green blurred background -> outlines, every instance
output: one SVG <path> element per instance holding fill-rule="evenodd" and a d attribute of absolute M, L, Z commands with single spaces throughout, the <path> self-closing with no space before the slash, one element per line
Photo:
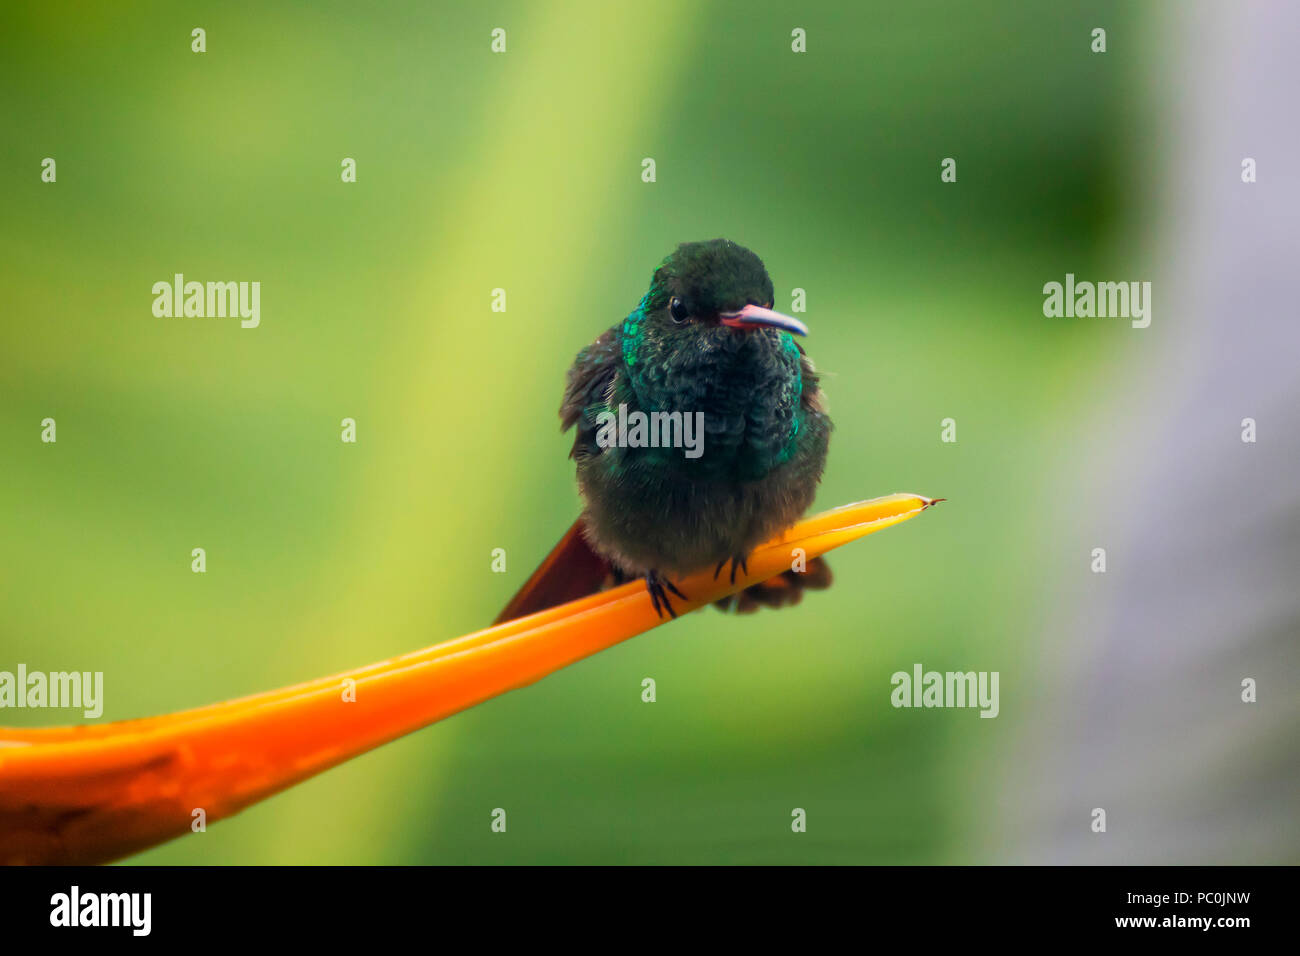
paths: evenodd
<path fill-rule="evenodd" d="M 1044 320 L 1041 283 L 1105 268 L 1132 250 L 1136 201 L 1123 164 L 1126 139 L 1137 118 L 1135 24 L 1126 4 L 590 3 L 364 4 L 10 5 L 0 37 L 3 322 L 0 326 L 0 668 L 104 670 L 107 720 L 168 712 L 328 674 L 462 634 L 486 624 L 571 521 L 579 505 L 556 414 L 564 372 L 576 351 L 635 306 L 659 260 L 680 240 L 729 236 L 764 257 L 785 309 L 795 286 L 807 290 L 808 351 L 824 371 L 836 431 L 818 508 L 902 490 L 950 498 L 940 510 L 833 555 L 839 585 L 790 611 L 743 618 L 700 612 L 367 755 L 209 829 L 135 858 L 152 863 L 974 862 L 998 758 L 1033 715 L 1015 705 L 1042 641 L 1045 530 L 1038 519 L 1074 449 L 1056 433 L 1090 383 L 1104 379 L 1132 339 L 1095 325 Z M 914 664 L 1001 672 L 1002 716 L 889 708 L 889 674 Z M 233 320 L 153 318 L 151 286 L 178 271 L 195 280 L 260 280 L 262 326 L 246 331 Z M 63 712 L 11 711 L 5 724 L 68 722 Z M 1105 57 L 1089 53 L 1089 30 L 1101 24 L 1112 37 Z M 508 835 L 489 832 L 492 808 L 508 809 Z M 807 809 L 809 832 L 790 833 L 790 808 Z M 339 442 L 341 418 L 357 419 L 358 444 Z M 58 419 L 58 444 L 38 441 L 44 417 Z M 942 158 L 957 158 L 958 183 L 940 183 Z M 492 28 L 507 29 L 508 53 L 489 52 Z M 340 183 L 341 158 L 357 159 L 358 182 Z M 58 160 L 57 184 L 39 181 L 44 156 Z M 207 549 L 208 573 L 190 573 L 193 547 Z M 194 26 L 207 29 L 207 53 L 189 51 Z M 792 28 L 807 30 L 808 53 L 791 53 Z M 641 703 L 642 678 L 657 680 L 658 703 Z M 945 417 L 957 420 L 958 443 L 939 442 Z M 490 572 L 496 547 L 508 551 L 508 574 Z M 657 160 L 657 183 L 641 182 L 642 158 Z M 507 289 L 508 312 L 489 310 L 495 287 Z"/>

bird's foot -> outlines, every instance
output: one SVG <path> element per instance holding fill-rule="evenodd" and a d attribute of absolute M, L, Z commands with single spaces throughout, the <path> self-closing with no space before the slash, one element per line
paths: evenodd
<path fill-rule="evenodd" d="M 667 577 L 652 569 L 645 574 L 647 588 L 657 615 L 662 618 L 664 610 L 675 620 L 677 615 L 670 602 L 668 595 L 669 591 L 684 600 L 690 600 Z"/>
<path fill-rule="evenodd" d="M 731 562 L 730 583 L 734 584 L 738 567 L 744 573 L 748 573 L 747 568 L 747 555 L 735 555 L 718 563 L 715 569 L 714 577 L 715 581 L 723 568 L 729 561 Z"/>

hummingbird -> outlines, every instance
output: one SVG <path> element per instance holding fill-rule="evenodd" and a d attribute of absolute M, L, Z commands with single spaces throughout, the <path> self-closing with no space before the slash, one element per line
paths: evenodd
<path fill-rule="evenodd" d="M 809 508 L 824 468 L 832 426 L 814 365 L 794 337 L 809 332 L 800 320 L 774 311 L 774 286 L 759 256 L 728 239 L 681 243 L 654 271 L 649 288 L 633 311 L 579 352 L 568 374 L 559 412 L 563 430 L 575 429 L 571 454 L 584 507 L 579 518 L 498 617 L 498 624 L 641 576 L 658 614 L 676 617 L 671 596 L 687 600 L 672 578 L 713 566 L 715 579 L 729 563 L 731 582 L 755 546 L 792 525 Z M 798 603 L 804 589 L 829 587 L 831 575 L 824 559 L 816 558 L 802 571 L 791 570 L 715 603 L 741 612 Z M 622 427 L 638 413 L 663 427 L 648 443 L 644 432 Z M 679 434 L 696 440 L 689 448 L 652 440 L 676 428 L 677 414 L 683 424 Z"/>

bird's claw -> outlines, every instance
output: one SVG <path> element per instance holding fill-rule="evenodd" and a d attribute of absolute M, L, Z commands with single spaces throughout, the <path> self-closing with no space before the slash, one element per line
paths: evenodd
<path fill-rule="evenodd" d="M 690 599 L 665 576 L 652 569 L 645 574 L 647 588 L 657 615 L 662 618 L 665 609 L 671 618 L 675 619 L 677 615 L 668 597 L 669 590 L 684 601 Z"/>
<path fill-rule="evenodd" d="M 732 566 L 730 576 L 730 583 L 734 584 L 738 567 L 743 573 L 747 573 L 747 555 L 737 555 L 730 558 L 720 561 L 715 569 L 714 577 L 715 581 L 723 568 L 730 560 Z"/>

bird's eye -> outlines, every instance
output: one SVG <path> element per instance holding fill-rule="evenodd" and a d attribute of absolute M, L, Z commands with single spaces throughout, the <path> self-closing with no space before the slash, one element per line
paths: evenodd
<path fill-rule="evenodd" d="M 686 306 L 679 297 L 673 297 L 670 303 L 670 315 L 674 322 L 680 323 L 685 322 L 688 317 L 688 311 Z"/>

